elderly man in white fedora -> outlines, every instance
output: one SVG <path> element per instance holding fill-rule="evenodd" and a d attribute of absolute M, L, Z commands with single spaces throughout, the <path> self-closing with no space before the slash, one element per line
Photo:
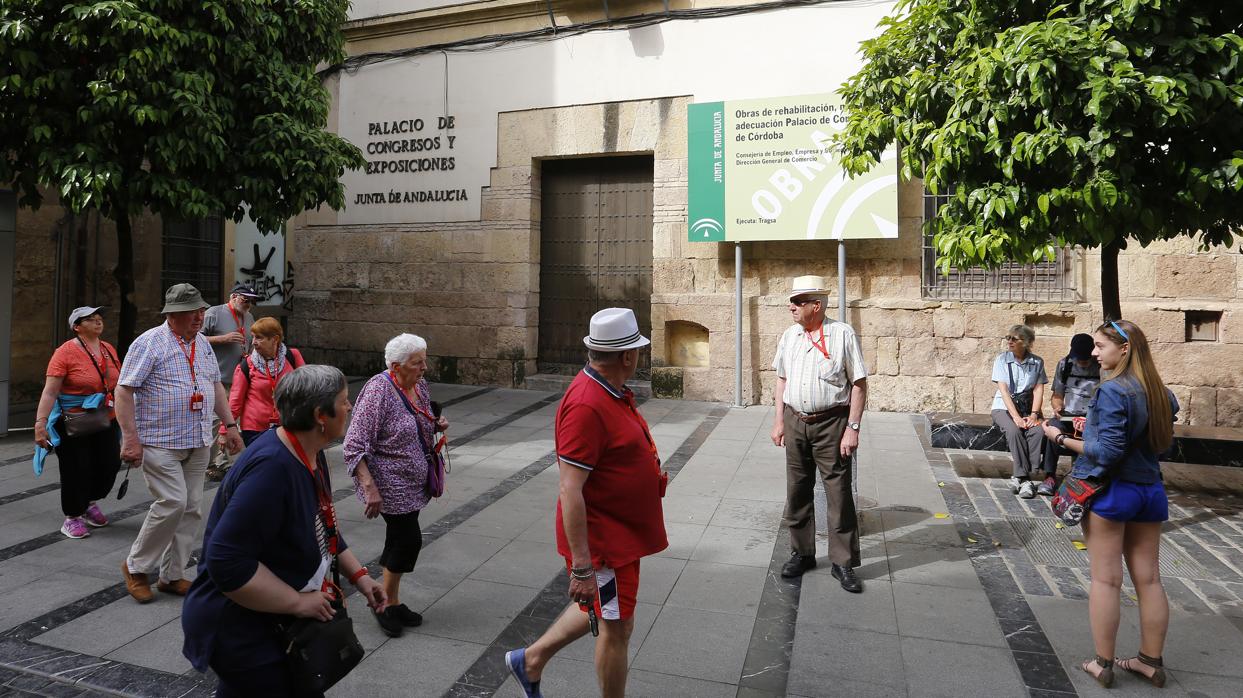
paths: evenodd
<path fill-rule="evenodd" d="M 141 466 L 153 501 L 121 570 L 129 593 L 139 604 L 153 601 L 149 574 L 157 571 L 159 591 L 184 597 L 192 583 L 184 577 L 195 536 L 202 519 L 201 506 L 214 413 L 227 426 L 226 447 L 235 455 L 243 446 L 236 421 L 232 417 L 214 353 L 200 332 L 208 305 L 193 285 L 183 282 L 169 287 L 162 312 L 167 321 L 143 333 L 133 342 L 121 368 L 116 395 L 116 415 L 122 433 L 121 458 L 130 468 Z"/>
<path fill-rule="evenodd" d="M 661 471 L 656 445 L 625 381 L 633 376 L 639 363 L 639 351 L 650 343 L 641 333 L 633 312 L 624 308 L 608 308 L 595 313 L 590 322 L 590 333 L 584 340 L 590 361 L 569 386 L 557 411 L 554 434 L 560 475 L 560 491 L 556 514 L 557 547 L 568 567 L 570 605 L 535 644 L 506 652 L 505 663 L 529 698 L 541 697 L 539 685 L 544 667 L 556 652 L 590 631 L 599 633 L 594 657 L 601 696 L 609 698 L 625 695 L 629 639 L 633 628 L 641 559 L 668 547 L 661 502 L 668 476 Z"/>
<path fill-rule="evenodd" d="M 794 322 L 781 336 L 772 365 L 778 376 L 774 392 L 775 416 L 771 437 L 774 445 L 785 448 L 787 465 L 787 494 L 785 523 L 789 531 L 792 551 L 782 570 L 783 577 L 797 577 L 816 566 L 813 490 L 817 471 L 822 479 L 828 500 L 828 544 L 832 574 L 848 592 L 859 593 L 863 587 L 852 569 L 860 565 L 860 546 L 853 494 L 851 460 L 859 445 L 859 432 L 867 395 L 866 372 L 858 337 L 849 324 L 828 320 L 825 313 L 828 291 L 823 276 L 799 276 L 792 281 L 788 308 Z"/>

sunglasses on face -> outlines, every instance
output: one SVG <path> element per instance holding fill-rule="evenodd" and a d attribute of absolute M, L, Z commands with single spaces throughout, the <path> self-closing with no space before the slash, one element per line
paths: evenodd
<path fill-rule="evenodd" d="M 801 307 L 807 304 L 811 303 L 816 302 L 815 299 L 796 299 L 789 302 L 792 304 Z"/>
<path fill-rule="evenodd" d="M 1016 342 L 1021 341 L 1023 340 L 1019 337 L 1010 335 L 1005 337 L 1006 340 L 1012 342 Z"/>

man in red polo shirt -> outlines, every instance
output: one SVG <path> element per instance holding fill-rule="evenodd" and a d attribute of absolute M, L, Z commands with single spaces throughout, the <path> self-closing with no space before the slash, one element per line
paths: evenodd
<path fill-rule="evenodd" d="M 624 697 L 630 636 L 637 596 L 640 558 L 667 548 L 661 500 L 668 477 L 662 472 L 654 440 L 625 383 L 636 371 L 640 349 L 651 342 L 641 335 L 632 310 L 611 307 L 593 315 L 585 342 L 589 352 L 589 363 L 568 387 L 556 415 L 555 437 L 560 476 L 560 490 L 556 518 L 557 546 L 570 571 L 569 595 L 572 603 L 535 644 L 506 652 L 506 664 L 529 698 L 541 698 L 539 686 L 542 670 L 555 653 L 591 630 L 590 611 L 600 622 L 595 658 L 601 693 L 605 698 Z"/>

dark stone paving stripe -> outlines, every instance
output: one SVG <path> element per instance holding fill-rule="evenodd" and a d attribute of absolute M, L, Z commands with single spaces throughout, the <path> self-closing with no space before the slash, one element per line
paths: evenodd
<path fill-rule="evenodd" d="M 0 497 L 0 506 L 32 497 L 49 492 L 60 490 L 60 483 L 50 483 L 26 490 L 25 490 Z"/>
<path fill-rule="evenodd" d="M 32 463 L 33 455 L 33 450 L 32 453 L 20 456 L 10 457 L 0 461 L 0 467 L 11 465 L 23 462 Z"/>
<path fill-rule="evenodd" d="M 461 675 L 445 694 L 445 698 L 489 698 L 495 695 L 510 674 L 503 660 L 505 652 L 514 648 L 527 646 L 536 640 L 568 605 L 566 594 L 568 574 L 562 566 L 554 577 L 507 627 L 502 630 L 470 667 Z M 661 463 L 672 481 L 701 446 L 730 408 L 723 406 L 714 406 L 671 457 Z M 528 469 L 547 462 L 544 468 L 556 462 L 554 453 L 528 467 Z"/>
<path fill-rule="evenodd" d="M 442 408 L 446 408 L 488 393 L 495 391 L 497 387 L 484 387 L 477 390 L 471 391 L 457 397 L 441 402 Z"/>
<path fill-rule="evenodd" d="M 781 698 L 786 695 L 800 600 L 802 577 L 787 579 L 780 576 L 781 568 L 789 557 L 789 543 L 787 537 L 778 534 L 744 662 L 736 698 Z"/>
<path fill-rule="evenodd" d="M 124 583 L 118 583 L 13 627 L 0 635 L 0 667 L 36 675 L 84 689 L 101 690 L 114 695 L 165 696 L 211 696 L 215 682 L 193 676 L 179 676 L 151 669 L 62 650 L 30 641 L 35 637 L 128 596 Z M 456 444 L 475 439 L 535 411 L 560 398 L 552 395 L 458 438 Z M 51 672 L 30 668 L 21 662 L 31 657 L 47 657 L 68 665 L 66 669 L 99 667 L 71 680 L 50 676 Z M 58 530 L 0 550 L 0 562 L 65 539 Z M 424 540 L 427 545 L 500 497 L 496 497 L 477 507 L 479 499 L 489 495 L 490 489 L 458 509 L 470 507 L 472 512 L 447 528 L 428 527 L 435 533 L 424 532 Z M 151 504 L 149 500 L 112 514 L 115 521 L 145 512 Z M 355 494 L 353 488 L 334 489 L 334 500 L 339 502 Z M 517 478 L 527 471 L 544 462 L 540 460 L 510 478 Z M 483 389 L 461 397 L 481 395 L 493 389 Z M 218 483 L 208 483 L 204 491 L 216 490 Z M 518 483 L 524 482 L 540 471 L 535 471 Z M 368 566 L 378 571 L 378 564 L 372 562 Z M 196 549 L 194 558 L 202 552 Z"/>
<path fill-rule="evenodd" d="M 490 423 L 458 437 L 450 437 L 449 443 L 451 448 L 460 447 L 511 423 L 516 420 L 539 410 L 561 399 L 561 394 L 556 394 L 545 397 L 515 412 L 500 418 Z"/>
<path fill-rule="evenodd" d="M 929 458 L 935 479 L 946 484 L 940 490 L 948 510 L 953 515 L 957 530 L 1002 630 L 1025 685 L 1032 696 L 1076 696 L 1077 692 L 1025 597 L 1019 584 L 1000 553 L 993 545 L 989 529 L 976 510 L 961 479 L 946 462 Z M 914 415 L 912 422 L 925 450 L 930 456 L 935 453 L 927 434 L 927 417 Z M 1004 509 L 1023 516 L 1022 506 L 1013 510 L 1014 498 L 1001 497 L 1000 501 Z M 970 544 L 969 539 L 978 541 Z"/>

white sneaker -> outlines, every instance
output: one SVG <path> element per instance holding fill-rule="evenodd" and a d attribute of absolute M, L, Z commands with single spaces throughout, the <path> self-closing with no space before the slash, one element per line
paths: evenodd
<path fill-rule="evenodd" d="M 1019 497 L 1025 499 L 1031 499 L 1036 496 L 1037 486 L 1033 481 L 1029 480 L 1023 482 L 1019 489 L 1018 494 Z"/>
<path fill-rule="evenodd" d="M 1020 478 L 1016 477 L 1011 477 L 1009 480 L 1009 486 L 1011 490 L 1012 494 L 1017 494 L 1020 490 L 1022 486 L 1026 481 Z"/>

